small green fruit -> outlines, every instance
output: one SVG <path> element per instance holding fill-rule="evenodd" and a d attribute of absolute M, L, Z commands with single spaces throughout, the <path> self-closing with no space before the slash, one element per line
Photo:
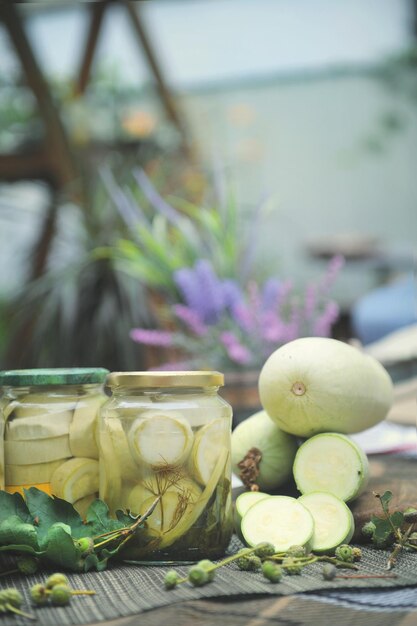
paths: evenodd
<path fill-rule="evenodd" d="M 48 594 L 45 585 L 39 583 L 34 585 L 30 589 L 30 595 L 33 603 L 38 606 L 42 606 L 48 603 Z"/>
<path fill-rule="evenodd" d="M 81 557 L 85 557 L 89 554 L 91 554 L 94 550 L 94 542 L 92 538 L 90 537 L 82 537 L 76 541 L 76 545 L 81 551 Z"/>
<path fill-rule="evenodd" d="M 166 574 L 164 580 L 165 588 L 168 590 L 175 588 L 177 584 L 179 577 L 178 573 L 174 570 L 169 570 Z"/>
<path fill-rule="evenodd" d="M 207 571 L 203 568 L 196 565 L 191 567 L 188 573 L 188 578 L 193 586 L 198 587 L 205 585 L 209 580 L 209 575 Z"/>
<path fill-rule="evenodd" d="M 16 566 L 20 572 L 26 575 L 30 575 L 36 573 L 38 569 L 38 560 L 32 557 L 18 557 L 16 561 Z"/>
<path fill-rule="evenodd" d="M 262 565 L 262 570 L 263 576 L 273 583 L 277 583 L 281 580 L 282 576 L 282 569 L 272 561 L 265 561 Z"/>
<path fill-rule="evenodd" d="M 324 579 L 328 581 L 332 580 L 336 577 L 337 571 L 336 566 L 330 563 L 327 563 L 323 566 L 322 570 L 322 574 Z"/>
<path fill-rule="evenodd" d="M 21 593 L 17 589 L 13 588 L 6 588 L 0 592 L 0 604 L 9 604 L 15 608 L 19 608 L 23 602 L 23 598 Z"/>
<path fill-rule="evenodd" d="M 50 595 L 51 603 L 57 606 L 63 606 L 68 605 L 70 601 L 72 596 L 72 592 L 71 588 L 67 585 L 63 584 L 57 584 L 53 586 Z"/>
<path fill-rule="evenodd" d="M 69 586 L 69 580 L 66 575 L 65 575 L 61 573 L 54 573 L 48 578 L 45 584 L 47 589 L 52 589 L 54 586 L 59 585 L 65 585 Z"/>

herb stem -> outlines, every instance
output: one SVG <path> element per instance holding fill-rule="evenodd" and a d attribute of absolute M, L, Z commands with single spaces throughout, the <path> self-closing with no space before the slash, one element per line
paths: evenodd
<path fill-rule="evenodd" d="M 96 593 L 95 591 L 91 590 L 72 590 L 71 593 L 73 595 L 95 595 Z"/>
<path fill-rule="evenodd" d="M 17 568 L 9 570 L 0 572 L 0 576 L 4 576 L 11 575 L 17 573 L 18 573 L 21 571 Z"/>
<path fill-rule="evenodd" d="M 138 517 L 131 526 L 127 526 L 104 534 L 100 536 L 95 537 L 95 539 L 105 537 L 107 537 L 94 545 L 94 549 L 101 547 L 108 544 L 117 539 L 124 536 L 123 540 L 119 546 L 119 548 L 132 536 L 138 526 L 146 520 L 152 513 L 159 502 L 162 496 L 158 496 L 144 514 Z"/>
<path fill-rule="evenodd" d="M 9 611 L 15 613 L 15 614 L 31 620 L 36 620 L 37 618 L 36 617 L 32 615 L 22 611 L 9 603 L 7 603 L 3 606 Z"/>
<path fill-rule="evenodd" d="M 335 578 L 344 579 L 359 579 L 376 578 L 380 579 L 397 578 L 397 574 L 356 574 L 352 575 L 339 575 L 335 576 Z"/>
<path fill-rule="evenodd" d="M 240 558 L 246 556 L 255 552 L 258 548 L 258 546 L 253 548 L 248 548 L 226 558 L 210 567 L 207 567 L 206 570 L 208 573 L 214 571 L 219 568 Z M 188 580 L 188 576 L 177 580 L 177 584 L 185 582 Z"/>

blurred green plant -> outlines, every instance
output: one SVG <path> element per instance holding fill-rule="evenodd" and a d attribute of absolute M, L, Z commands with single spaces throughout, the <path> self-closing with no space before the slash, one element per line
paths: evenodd
<path fill-rule="evenodd" d="M 121 270 L 138 279 L 142 284 L 176 298 L 180 296 L 173 275 L 180 268 L 193 266 L 198 259 L 209 260 L 217 275 L 222 278 L 232 278 L 243 285 L 251 278 L 263 273 L 256 266 L 255 256 L 259 223 L 271 206 L 269 201 L 261 201 L 246 217 L 230 189 L 222 198 L 218 193 L 217 198 L 205 207 L 190 201 L 171 196 L 168 201 L 162 197 L 143 169 L 135 168 L 132 173 L 132 179 L 125 185 L 118 184 L 108 168 L 101 173 L 109 196 L 128 227 L 130 236 L 118 239 L 115 246 L 96 249 L 96 258 L 111 258 Z M 208 185 L 212 190 L 217 185 Z"/>
<path fill-rule="evenodd" d="M 122 234 L 124 225 L 118 214 L 113 211 L 102 186 L 97 181 L 91 185 L 87 204 L 84 208 L 70 203 L 60 205 L 57 228 L 48 260 L 47 270 L 43 275 L 24 286 L 8 305 L 3 316 L 3 325 L 7 326 L 7 336 L 4 348 L 4 362 L 7 367 L 100 366 L 117 369 L 138 367 L 144 351 L 132 349 L 128 336 L 133 320 L 147 324 L 148 320 L 144 291 L 137 281 L 116 269 L 112 260 L 95 258 L 94 251 L 97 247 L 110 244 L 114 238 Z"/>

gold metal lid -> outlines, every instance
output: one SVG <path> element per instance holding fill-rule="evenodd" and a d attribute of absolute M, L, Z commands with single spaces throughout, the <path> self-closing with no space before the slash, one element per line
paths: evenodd
<path fill-rule="evenodd" d="M 224 386 L 224 376 L 221 372 L 213 371 L 147 371 L 145 372 L 112 372 L 107 376 L 106 383 L 109 387 L 160 388 L 166 387 L 170 388 L 183 387 L 199 387 Z"/>

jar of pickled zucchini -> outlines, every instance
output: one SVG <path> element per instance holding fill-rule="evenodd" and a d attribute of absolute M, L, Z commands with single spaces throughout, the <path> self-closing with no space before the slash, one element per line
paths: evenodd
<path fill-rule="evenodd" d="M 99 434 L 100 464 L 100 498 L 106 502 L 113 516 L 118 509 L 127 511 L 136 516 L 145 514 L 154 507 L 145 524 L 126 545 L 124 557 L 135 560 L 165 561 L 170 560 L 185 561 L 219 557 L 224 553 L 232 534 L 231 483 L 231 454 L 230 443 L 232 408 L 217 393 L 224 380 L 222 373 L 209 371 L 189 371 L 185 372 L 119 372 L 110 374 L 106 381 L 113 395 L 101 410 Z"/>
<path fill-rule="evenodd" d="M 13 370 L 0 372 L 0 386 L 4 387 L 0 403 L 0 411 L 3 434 L 4 460 L 3 474 L 5 491 L 21 493 L 32 486 L 69 501 L 83 516 L 90 502 L 98 496 L 98 459 L 97 428 L 99 409 L 107 398 L 104 392 L 104 383 L 108 370 L 100 368 L 73 368 L 69 369 L 47 369 Z"/>

